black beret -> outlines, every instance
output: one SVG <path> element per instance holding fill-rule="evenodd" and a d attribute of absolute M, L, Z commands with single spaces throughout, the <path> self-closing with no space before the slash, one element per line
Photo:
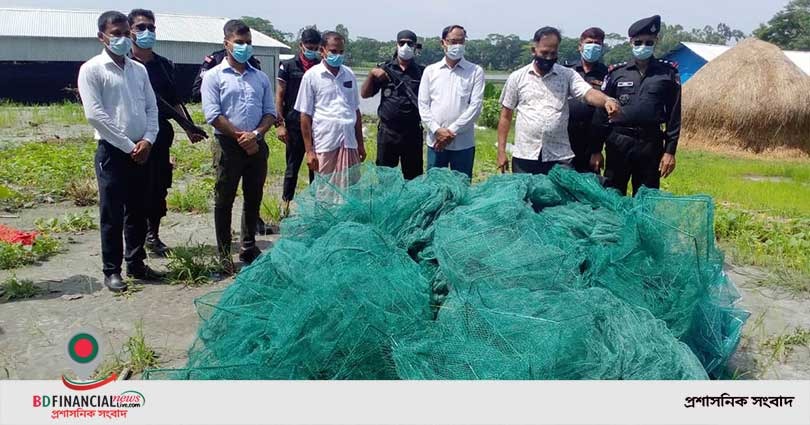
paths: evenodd
<path fill-rule="evenodd" d="M 397 41 L 405 39 L 412 40 L 414 43 L 417 42 L 417 35 L 413 32 L 409 30 L 401 30 L 397 35 Z"/>
<path fill-rule="evenodd" d="M 658 14 L 651 17 L 639 20 L 630 26 L 628 32 L 629 37 L 635 37 L 639 35 L 658 35 L 661 28 L 661 18 Z"/>

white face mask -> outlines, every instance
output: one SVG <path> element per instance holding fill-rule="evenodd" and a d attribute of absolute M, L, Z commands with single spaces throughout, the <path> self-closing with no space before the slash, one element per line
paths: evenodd
<path fill-rule="evenodd" d="M 465 44 L 454 44 L 447 47 L 446 55 L 449 59 L 454 60 L 459 60 L 463 58 L 465 49 Z"/>
<path fill-rule="evenodd" d="M 406 61 L 411 60 L 414 56 L 414 48 L 406 44 L 398 47 L 398 54 L 399 58 Z"/>

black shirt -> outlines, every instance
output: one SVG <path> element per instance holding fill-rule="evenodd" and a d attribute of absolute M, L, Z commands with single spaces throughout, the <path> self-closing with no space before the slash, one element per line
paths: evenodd
<path fill-rule="evenodd" d="M 294 109 L 298 94 L 301 82 L 305 72 L 305 66 L 299 52 L 294 58 L 283 61 L 280 64 L 278 75 L 278 79 L 285 82 L 286 84 L 281 114 L 285 121 L 287 128 L 293 128 L 297 129 L 300 122 L 300 113 Z M 319 62 L 315 61 L 313 66 Z M 289 127 L 291 123 L 293 127 Z"/>
<path fill-rule="evenodd" d="M 375 89 L 381 90 L 381 99 L 378 114 L 379 118 L 387 127 L 397 130 L 419 125 L 421 120 L 418 109 L 418 105 L 414 105 L 408 95 L 404 85 L 408 85 L 414 94 L 418 96 L 420 83 L 425 67 L 411 60 L 403 71 L 396 57 L 378 66 L 399 79 L 402 85 L 396 85 L 390 77 L 380 88 L 378 81 L 374 81 Z"/>
<path fill-rule="evenodd" d="M 177 93 L 175 81 L 175 69 L 174 64 L 169 60 L 153 52 L 153 60 L 142 64 L 146 67 L 151 85 L 156 96 L 165 100 L 168 104 L 173 106 L 179 104 L 179 97 Z M 165 105 L 158 101 L 158 118 L 161 124 L 165 124 L 172 116 L 167 113 Z M 133 57 L 134 61 L 139 59 Z"/>
<path fill-rule="evenodd" d="M 608 72 L 608 68 L 605 64 L 598 62 L 594 64 L 589 72 L 585 72 L 581 58 L 580 60 L 564 65 L 573 69 L 582 76 L 584 80 L 590 84 L 593 88 L 600 89 Z M 582 101 L 573 98 L 568 101 L 570 114 L 569 121 L 569 125 L 585 125 L 590 126 L 593 120 L 595 108 Z"/>
<path fill-rule="evenodd" d="M 635 60 L 611 68 L 603 86 L 605 94 L 618 100 L 622 108 L 621 115 L 610 125 L 646 128 L 661 128 L 665 134 L 665 152 L 674 154 L 676 150 L 681 128 L 681 92 L 680 77 L 676 66 L 668 61 L 651 58 L 645 75 L 641 74 Z"/>

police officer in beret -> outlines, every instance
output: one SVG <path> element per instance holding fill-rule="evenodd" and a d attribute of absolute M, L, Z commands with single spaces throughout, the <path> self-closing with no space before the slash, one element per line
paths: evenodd
<path fill-rule="evenodd" d="M 379 122 L 377 142 L 378 146 L 376 164 L 380 166 L 395 167 L 400 164 L 404 178 L 409 180 L 423 174 L 423 132 L 418 107 L 418 95 L 420 83 L 425 67 L 417 63 L 414 58 L 418 47 L 416 34 L 408 29 L 397 33 L 397 49 L 392 59 L 371 70 L 361 89 L 361 97 L 370 98 L 382 91 L 380 105 L 378 109 Z"/>
<path fill-rule="evenodd" d="M 669 176 L 675 168 L 675 155 L 681 129 L 681 89 L 679 72 L 674 64 L 655 58 L 653 54 L 661 27 L 661 18 L 657 15 L 636 22 L 628 29 L 633 57 L 629 62 L 611 66 L 603 86 L 606 95 L 618 99 L 622 107 L 622 115 L 610 121 L 603 114 L 601 119 L 607 130 L 605 149 L 606 156 L 605 171 L 606 185 L 626 194 L 628 182 L 632 179 L 634 195 L 642 185 L 651 188 L 659 188 L 661 179 Z M 597 171 L 602 167 L 602 144 L 597 137 L 592 148 L 591 166 Z"/>

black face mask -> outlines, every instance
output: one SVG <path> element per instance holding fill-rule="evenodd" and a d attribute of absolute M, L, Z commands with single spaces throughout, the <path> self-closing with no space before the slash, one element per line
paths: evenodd
<path fill-rule="evenodd" d="M 547 73 L 551 70 L 558 59 L 557 58 L 551 59 L 546 59 L 539 56 L 534 56 L 534 60 L 538 69 L 543 73 Z"/>

